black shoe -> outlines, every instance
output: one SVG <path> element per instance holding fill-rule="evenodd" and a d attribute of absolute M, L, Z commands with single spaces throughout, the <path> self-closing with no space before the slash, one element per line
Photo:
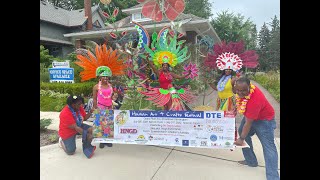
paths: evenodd
<path fill-rule="evenodd" d="M 255 166 L 250 165 L 249 166 L 245 160 L 241 161 L 238 161 L 238 163 L 237 161 L 238 165 L 245 166 L 256 167 L 259 165 L 253 165 Z"/>
<path fill-rule="evenodd" d="M 106 146 L 111 147 L 114 145 L 111 143 L 106 143 Z"/>
<path fill-rule="evenodd" d="M 104 143 L 100 143 L 99 146 L 99 148 L 103 149 L 105 145 Z"/>

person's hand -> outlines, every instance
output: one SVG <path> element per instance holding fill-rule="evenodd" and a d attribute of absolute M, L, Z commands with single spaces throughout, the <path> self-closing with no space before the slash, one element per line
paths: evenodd
<path fill-rule="evenodd" d="M 233 111 L 233 112 L 236 117 L 237 113 L 237 109 L 236 107 Z"/>
<path fill-rule="evenodd" d="M 234 142 L 235 145 L 240 146 L 244 146 L 244 140 L 243 140 L 239 138 Z"/>
<path fill-rule="evenodd" d="M 87 141 L 91 142 L 93 139 L 93 135 L 89 133 L 87 135 Z"/>
<path fill-rule="evenodd" d="M 95 113 L 98 108 L 97 107 L 93 107 L 90 112 Z"/>

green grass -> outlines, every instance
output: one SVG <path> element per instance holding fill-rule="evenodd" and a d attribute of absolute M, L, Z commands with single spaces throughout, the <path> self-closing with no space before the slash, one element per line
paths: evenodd
<path fill-rule="evenodd" d="M 256 74 L 256 75 L 251 77 L 251 79 L 255 81 L 261 85 L 266 89 L 267 89 L 270 94 L 280 103 L 280 72 L 278 72 L 270 71 L 270 72 L 263 74 Z"/>

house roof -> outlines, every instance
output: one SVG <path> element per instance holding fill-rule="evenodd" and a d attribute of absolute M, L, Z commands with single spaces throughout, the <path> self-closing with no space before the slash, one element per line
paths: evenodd
<path fill-rule="evenodd" d="M 62 44 L 73 45 L 71 42 L 64 40 L 50 38 L 46 37 L 40 36 L 40 41 L 54 42 L 55 43 Z"/>
<path fill-rule="evenodd" d="M 205 20 L 206 20 L 206 19 L 196 16 L 192 14 L 186 14 L 182 13 L 175 19 L 175 23 L 176 22 L 183 20 L 192 18 L 191 19 L 190 21 Z M 151 20 L 152 21 L 145 21 L 139 22 L 139 24 L 144 25 L 151 25 L 156 24 L 155 22 Z M 170 23 L 171 21 L 169 20 L 164 16 L 163 20 L 159 23 Z M 130 26 L 134 27 L 134 24 L 130 23 L 127 24 L 122 27 L 132 27 Z M 129 17 L 125 17 L 127 18 L 131 18 L 131 16 L 127 16 Z"/>
<path fill-rule="evenodd" d="M 182 14 L 177 17 L 176 23 L 182 20 L 191 18 L 192 19 L 183 26 L 185 26 L 187 31 L 195 31 L 200 35 L 208 35 L 212 37 L 213 37 L 215 42 L 221 42 L 220 38 L 218 36 L 209 21 L 209 20 L 202 18 L 196 16 L 191 14 Z M 113 28 L 107 27 L 103 29 L 92 30 L 84 32 L 69 33 L 65 34 L 64 33 L 64 37 L 70 37 L 82 39 L 99 38 L 103 37 L 108 33 L 109 33 L 115 30 L 111 29 Z M 156 23 L 152 21 L 139 22 L 146 30 L 150 31 L 154 30 L 155 26 L 154 25 L 156 24 L 156 29 L 160 30 L 162 28 L 166 26 L 170 26 L 170 21 L 166 19 L 159 23 Z M 131 19 L 131 16 L 129 16 L 125 18 L 126 23 L 121 27 L 117 27 L 119 32 L 126 31 L 130 32 L 131 31 L 136 31 L 134 23 L 129 23 Z M 115 23 L 119 23 L 119 20 L 118 22 Z"/>
<path fill-rule="evenodd" d="M 124 13 L 129 14 L 130 14 L 138 10 L 141 10 L 144 4 L 145 3 L 142 3 L 138 4 L 132 7 L 125 9 L 120 10 Z"/>
<path fill-rule="evenodd" d="M 45 2 L 40 2 L 40 20 L 41 20 L 61 25 L 70 27 L 73 26 L 80 26 L 84 24 L 86 22 L 87 18 L 86 18 L 84 13 L 84 9 L 73 10 L 71 11 L 61 8 L 55 6 L 49 3 Z M 92 7 L 91 8 L 92 13 L 93 13 L 100 7 L 97 5 Z"/>
<path fill-rule="evenodd" d="M 132 7 L 126 9 L 132 9 L 141 7 L 145 4 L 144 3 L 140 3 Z"/>

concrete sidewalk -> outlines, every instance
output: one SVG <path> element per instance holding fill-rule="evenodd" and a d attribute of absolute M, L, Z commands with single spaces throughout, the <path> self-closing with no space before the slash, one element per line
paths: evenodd
<path fill-rule="evenodd" d="M 82 151 L 81 139 L 77 139 L 77 149 L 75 154 L 71 156 L 66 155 L 62 149 L 57 144 L 40 147 L 40 179 L 45 180 L 52 180 L 56 179 L 63 180 L 84 180 L 89 179 L 98 180 L 102 179 L 115 180 L 125 180 L 129 179 L 134 180 L 195 180 L 218 180 L 222 179 L 235 180 L 265 180 L 265 167 L 262 148 L 257 136 L 253 136 L 253 142 L 256 155 L 260 166 L 255 168 L 244 166 L 240 166 L 235 162 L 244 159 L 240 148 L 234 151 L 209 149 L 177 147 L 135 145 L 115 144 L 110 148 L 106 147 L 103 149 L 97 148 L 94 155 L 91 159 L 87 159 Z M 55 112 L 40 112 L 41 118 L 50 118 L 54 120 L 48 128 L 57 131 L 59 122 L 59 113 Z M 275 139 L 279 157 L 279 168 L 280 166 L 280 138 Z"/>

